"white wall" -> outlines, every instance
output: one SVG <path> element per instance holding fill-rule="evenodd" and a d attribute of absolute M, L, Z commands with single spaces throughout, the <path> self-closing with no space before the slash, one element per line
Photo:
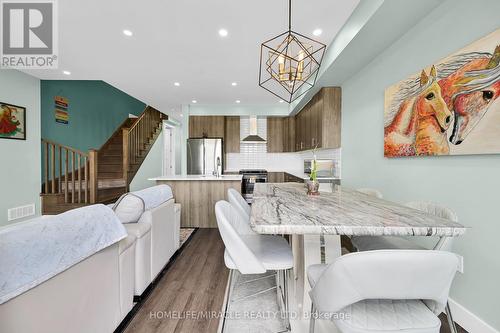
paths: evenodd
<path fill-rule="evenodd" d="M 141 165 L 138 171 L 132 180 L 130 184 L 130 191 L 134 191 L 139 190 L 156 185 L 155 181 L 148 181 L 149 178 L 161 176 L 163 172 L 162 168 L 163 164 L 163 155 L 164 143 L 163 138 L 164 132 L 163 129 L 160 135 L 159 135 L 145 159 Z"/>
<path fill-rule="evenodd" d="M 16 140 L 0 139 L 0 226 L 19 221 L 18 220 L 7 222 L 7 209 L 35 203 L 36 207 L 36 214 L 40 213 L 41 174 L 40 165 L 41 156 L 40 111 L 40 80 L 18 71 L 4 69 L 0 69 L 0 101 L 26 107 L 26 141 Z"/>

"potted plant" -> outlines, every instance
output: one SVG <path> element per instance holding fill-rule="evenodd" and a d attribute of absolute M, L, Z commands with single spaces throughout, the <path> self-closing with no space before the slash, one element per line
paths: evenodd
<path fill-rule="evenodd" d="M 306 181 L 307 190 L 307 194 L 310 195 L 319 195 L 319 183 L 317 179 L 317 162 L 316 153 L 317 145 L 313 150 L 313 159 L 311 163 L 311 171 L 309 180 Z"/>

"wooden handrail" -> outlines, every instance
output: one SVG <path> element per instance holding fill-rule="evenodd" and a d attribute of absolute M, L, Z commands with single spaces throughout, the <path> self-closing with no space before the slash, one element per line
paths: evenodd
<path fill-rule="evenodd" d="M 88 154 L 77 149 L 64 145 L 60 144 L 50 140 L 44 139 L 43 138 L 41 139 L 42 143 L 46 143 L 50 145 L 55 145 L 56 147 L 60 147 L 67 150 L 74 152 L 77 154 L 79 154 L 88 157 Z"/>

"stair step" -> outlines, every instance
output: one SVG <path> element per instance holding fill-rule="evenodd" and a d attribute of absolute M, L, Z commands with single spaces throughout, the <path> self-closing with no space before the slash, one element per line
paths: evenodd
<path fill-rule="evenodd" d="M 98 179 L 117 179 L 123 177 L 123 172 L 98 172 Z"/>

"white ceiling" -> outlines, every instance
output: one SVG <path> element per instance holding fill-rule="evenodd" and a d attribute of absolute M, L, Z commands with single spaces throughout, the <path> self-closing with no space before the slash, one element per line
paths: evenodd
<path fill-rule="evenodd" d="M 58 0 L 59 12 L 59 70 L 33 70 L 27 72 L 42 79 L 103 80 L 137 98 L 170 114 L 179 112 L 181 104 L 190 104 L 193 99 L 206 105 L 231 104 L 240 99 L 241 104 L 266 105 L 276 103 L 278 99 L 258 86 L 260 43 L 287 30 L 287 0 L 253 0 L 249 1 L 227 0 L 165 0 L 143 1 L 121 0 Z M 292 4 L 293 14 L 292 29 L 327 44 L 331 42 L 357 5 L 360 0 L 294 0 Z M 219 37 L 218 30 L 222 28 L 228 29 L 229 35 L 225 38 Z M 314 37 L 311 32 L 320 27 L 324 33 L 319 37 Z M 123 28 L 133 31 L 133 37 L 123 36 Z M 70 76 L 62 75 L 63 69 L 72 72 Z M 179 87 L 174 86 L 174 82 L 181 82 Z M 232 81 L 239 84 L 235 87 L 231 86 Z"/>

